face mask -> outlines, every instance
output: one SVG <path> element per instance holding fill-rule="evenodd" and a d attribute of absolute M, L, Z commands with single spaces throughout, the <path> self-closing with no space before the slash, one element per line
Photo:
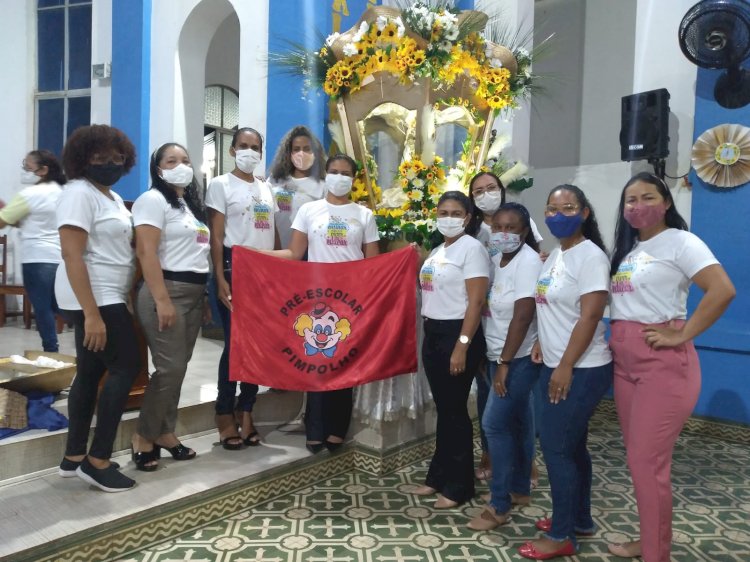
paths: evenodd
<path fill-rule="evenodd" d="M 107 187 L 114 185 L 124 174 L 124 166 L 121 164 L 115 164 L 109 163 L 107 164 L 88 165 L 85 171 L 85 177 L 98 184 Z"/>
<path fill-rule="evenodd" d="M 438 217 L 436 222 L 437 228 L 442 235 L 447 238 L 453 238 L 458 236 L 463 233 L 465 229 L 464 222 L 464 218 L 458 217 Z"/>
<path fill-rule="evenodd" d="M 235 151 L 235 159 L 237 167 L 243 172 L 247 174 L 252 174 L 254 170 L 260 162 L 261 158 L 261 154 L 253 149 L 245 149 Z"/>
<path fill-rule="evenodd" d="M 25 170 L 21 170 L 21 183 L 25 185 L 30 185 L 37 184 L 41 178 L 35 174 L 35 172 Z"/>
<path fill-rule="evenodd" d="M 485 214 L 494 214 L 502 203 L 503 192 L 498 190 L 499 191 L 490 191 L 482 193 L 476 196 L 474 200 L 477 207 Z"/>
<path fill-rule="evenodd" d="M 302 171 L 306 171 L 310 169 L 315 161 L 315 154 L 301 151 L 292 154 L 291 159 L 292 163 L 296 169 Z"/>
<path fill-rule="evenodd" d="M 660 223 L 664 219 L 666 211 L 666 205 L 663 203 L 652 205 L 637 205 L 632 207 L 626 206 L 624 210 L 624 219 L 634 228 L 639 229 L 652 227 Z"/>
<path fill-rule="evenodd" d="M 572 236 L 583 222 L 583 218 L 581 213 L 569 216 L 558 212 L 553 216 L 546 217 L 545 222 L 553 235 L 559 239 L 566 238 Z"/>
<path fill-rule="evenodd" d="M 519 234 L 506 232 L 490 233 L 490 244 L 494 247 L 498 248 L 501 253 L 508 254 L 515 252 L 523 243 Z"/>
<path fill-rule="evenodd" d="M 341 197 L 349 193 L 352 188 L 353 178 L 342 174 L 329 174 L 326 175 L 325 184 L 328 191 L 335 196 Z"/>
<path fill-rule="evenodd" d="M 187 186 L 192 182 L 194 174 L 193 169 L 187 165 L 182 163 L 171 169 L 162 169 L 161 177 L 165 182 L 174 186 L 183 188 Z"/>

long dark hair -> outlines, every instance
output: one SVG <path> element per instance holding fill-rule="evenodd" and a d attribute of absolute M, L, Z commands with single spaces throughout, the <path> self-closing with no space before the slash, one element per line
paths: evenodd
<path fill-rule="evenodd" d="M 54 154 L 48 150 L 35 150 L 30 152 L 29 152 L 27 156 L 31 156 L 36 162 L 39 167 L 47 166 L 48 170 L 47 174 L 41 178 L 41 182 L 54 182 L 61 186 L 67 184 L 67 179 L 64 174 L 60 163 Z"/>
<path fill-rule="evenodd" d="M 169 185 L 159 174 L 159 165 L 167 149 L 174 147 L 181 149 L 188 155 L 187 149 L 179 143 L 172 142 L 164 144 L 152 153 L 149 167 L 152 184 L 152 188 L 158 190 L 165 198 L 172 208 L 179 209 L 184 209 L 182 202 L 180 201 L 174 188 Z M 199 184 L 194 174 L 191 184 L 185 187 L 183 195 L 183 199 L 186 205 L 197 219 L 202 222 L 206 221 L 205 211 L 199 196 Z"/>
<path fill-rule="evenodd" d="M 477 179 L 486 176 L 491 176 L 497 183 L 502 194 L 501 205 L 505 204 L 505 195 L 506 191 L 504 185 L 496 174 L 489 172 L 478 172 L 471 180 L 469 186 L 469 193 L 468 197 L 471 203 L 472 208 L 470 221 L 466 228 L 466 233 L 474 237 L 476 237 L 480 230 L 480 226 L 484 219 L 484 213 L 475 205 L 474 196 L 472 190 L 473 186 Z"/>
<path fill-rule="evenodd" d="M 270 177 L 276 180 L 282 180 L 292 175 L 295 169 L 291 160 L 292 150 L 292 144 L 295 139 L 299 137 L 305 137 L 309 139 L 315 159 L 310 171 L 309 177 L 323 180 L 325 176 L 324 162 L 325 163 L 325 153 L 320 142 L 306 126 L 296 126 L 285 134 L 280 143 L 272 163 L 270 171 Z"/>
<path fill-rule="evenodd" d="M 568 184 L 561 184 L 551 190 L 547 199 L 547 204 L 552 194 L 559 190 L 563 190 L 568 191 L 574 194 L 580 207 L 580 213 L 585 208 L 589 208 L 589 215 L 583 222 L 581 228 L 582 233 L 585 238 L 591 241 L 603 251 L 607 253 L 606 247 L 602 239 L 598 224 L 595 215 L 594 210 L 583 191 L 576 186 Z"/>
<path fill-rule="evenodd" d="M 539 253 L 539 246 L 537 241 L 531 228 L 531 220 L 530 215 L 526 207 L 518 203 L 512 202 L 508 202 L 500 206 L 493 217 L 499 213 L 504 212 L 511 212 L 516 214 L 520 219 L 523 226 L 527 231 L 527 234 L 524 243 L 532 248 L 535 252 Z"/>
<path fill-rule="evenodd" d="M 665 216 L 666 227 L 687 231 L 688 227 L 686 222 L 677 210 L 672 195 L 664 180 L 653 174 L 646 172 L 641 172 L 632 177 L 625 185 L 622 191 L 618 211 L 618 216 L 616 224 L 614 248 L 611 264 L 611 275 L 615 274 L 625 256 L 632 250 L 636 243 L 638 234 L 638 230 L 630 225 L 624 218 L 625 192 L 629 186 L 638 181 L 654 185 L 668 206 Z"/>

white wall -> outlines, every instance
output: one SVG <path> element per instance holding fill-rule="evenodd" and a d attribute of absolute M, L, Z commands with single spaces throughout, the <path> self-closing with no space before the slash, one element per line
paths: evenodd
<path fill-rule="evenodd" d="M 104 64 L 112 62 L 112 0 L 95 0 L 92 4 L 92 64 Z M 91 89 L 91 123 L 100 124 L 109 124 L 111 120 L 111 77 L 106 79 L 92 80 Z"/>
<path fill-rule="evenodd" d="M 595 209 L 605 242 L 611 247 L 620 193 L 627 180 L 636 172 L 653 169 L 644 161 L 629 163 L 619 161 L 620 96 L 666 87 L 671 94 L 670 155 L 667 161 L 667 175 L 685 174 L 689 170 L 694 111 L 696 67 L 689 63 L 681 53 L 677 38 L 677 29 L 684 14 L 694 4 L 692 0 L 661 1 L 657 0 L 638 0 L 634 19 L 631 4 L 615 0 L 590 0 L 585 2 L 583 62 L 583 76 L 579 77 L 582 106 L 577 129 L 564 108 L 556 115 L 543 99 L 532 102 L 539 105 L 541 117 L 532 116 L 531 149 L 535 186 L 521 195 L 546 238 L 543 246 L 547 249 L 554 247 L 555 241 L 544 225 L 542 210 L 551 187 L 563 183 L 572 183 L 584 190 Z M 689 222 L 691 197 L 689 190 L 674 185 L 676 181 L 668 180 L 679 211 Z M 561 7 L 561 0 L 541 0 L 536 8 Z M 575 161 L 561 161 L 555 150 L 562 151 L 569 160 L 573 147 L 580 153 Z M 559 96 L 570 101 L 571 111 L 575 111 L 569 89 L 563 89 Z M 579 143 L 574 147 L 567 146 L 560 130 L 564 122 L 569 143 Z M 632 81 L 626 92 L 623 75 Z M 554 82 L 551 89 L 553 98 L 557 97 L 557 88 Z M 631 59 L 633 68 L 623 68 Z M 557 56 L 568 57 L 569 52 Z"/>
<path fill-rule="evenodd" d="M 237 15 L 233 13 L 224 20 L 221 24 L 209 47 L 206 63 L 206 74 L 205 79 L 206 85 L 221 85 L 228 86 L 236 91 L 239 90 L 240 39 L 240 25 Z"/>

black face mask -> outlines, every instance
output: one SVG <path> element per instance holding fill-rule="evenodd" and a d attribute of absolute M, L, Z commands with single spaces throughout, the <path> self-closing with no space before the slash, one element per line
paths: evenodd
<path fill-rule="evenodd" d="M 115 184 L 124 174 L 124 166 L 121 164 L 106 163 L 108 164 L 92 164 L 88 165 L 85 171 L 85 176 L 92 181 L 100 185 L 109 187 Z"/>

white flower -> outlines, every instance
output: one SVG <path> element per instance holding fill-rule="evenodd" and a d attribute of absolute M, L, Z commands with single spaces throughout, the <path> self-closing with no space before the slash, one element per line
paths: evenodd
<path fill-rule="evenodd" d="M 414 190 L 409 192 L 409 198 L 414 201 L 422 201 L 424 197 L 424 193 L 422 191 L 418 190 Z"/>
<path fill-rule="evenodd" d="M 412 182 L 412 185 L 417 188 L 421 188 L 424 186 L 424 182 L 423 180 L 419 178 L 415 178 Z"/>
<path fill-rule="evenodd" d="M 446 28 L 445 33 L 444 33 L 446 38 L 454 42 L 457 38 L 458 40 L 459 33 L 459 29 L 456 25 Z"/>
<path fill-rule="evenodd" d="M 336 40 L 337 40 L 340 35 L 340 33 L 336 32 L 334 32 L 326 38 L 325 42 L 327 46 L 331 47 Z"/>
<path fill-rule="evenodd" d="M 524 48 L 518 48 L 517 51 L 518 55 L 528 58 L 530 57 L 530 54 L 528 50 Z"/>
<path fill-rule="evenodd" d="M 376 25 L 379 30 L 382 31 L 384 30 L 388 23 L 388 18 L 385 16 L 381 15 L 377 17 L 376 21 Z"/>
<path fill-rule="evenodd" d="M 369 24 L 365 21 L 363 21 L 355 34 L 353 38 L 353 42 L 355 43 L 359 42 L 362 38 L 369 30 Z"/>
<path fill-rule="evenodd" d="M 414 180 L 414 178 L 416 178 L 417 173 L 412 169 L 411 168 L 406 172 L 405 176 L 407 180 Z"/>
<path fill-rule="evenodd" d="M 353 56 L 357 54 L 358 50 L 354 43 L 348 43 L 343 47 L 343 52 L 345 56 Z"/>
<path fill-rule="evenodd" d="M 501 59 L 493 58 L 491 59 L 490 60 L 490 66 L 494 68 L 502 68 L 503 66 Z"/>
<path fill-rule="evenodd" d="M 529 169 L 527 165 L 520 161 L 517 162 L 508 170 L 499 177 L 503 185 L 507 185 L 521 178 L 527 173 Z"/>
<path fill-rule="evenodd" d="M 400 16 L 398 16 L 394 21 L 394 22 L 397 27 L 397 34 L 398 38 L 400 38 L 404 36 L 405 32 L 405 27 L 403 22 Z"/>
<path fill-rule="evenodd" d="M 442 39 L 437 45 L 438 48 L 443 51 L 449 52 L 452 48 L 453 44 L 450 40 L 446 39 Z"/>

